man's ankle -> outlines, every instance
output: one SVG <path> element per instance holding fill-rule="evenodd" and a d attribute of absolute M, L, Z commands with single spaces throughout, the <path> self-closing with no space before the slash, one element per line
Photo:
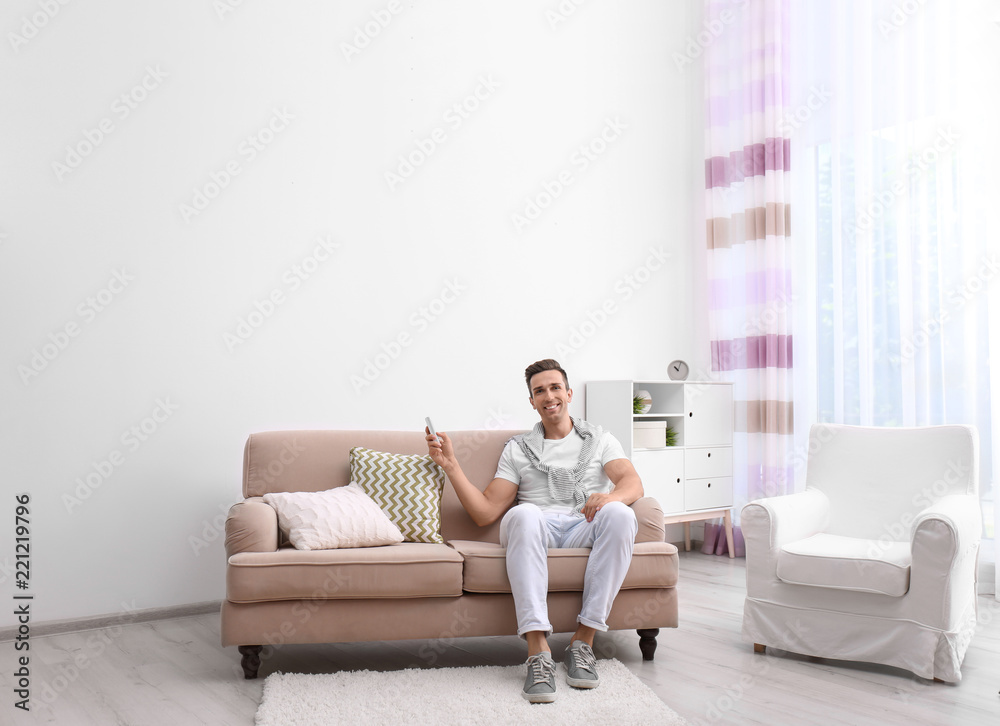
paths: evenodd
<path fill-rule="evenodd" d="M 542 631 L 533 631 L 526 634 L 525 638 L 528 646 L 529 657 L 537 654 L 541 652 L 547 652 L 551 654 L 551 651 L 547 641 L 546 633 Z"/>
<path fill-rule="evenodd" d="M 588 627 L 584 628 L 582 627 L 573 634 L 570 643 L 570 645 L 577 641 L 583 642 L 592 648 L 596 631 L 595 629 Z"/>

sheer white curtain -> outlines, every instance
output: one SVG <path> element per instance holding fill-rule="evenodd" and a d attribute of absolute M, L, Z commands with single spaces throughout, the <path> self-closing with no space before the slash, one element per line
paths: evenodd
<path fill-rule="evenodd" d="M 791 108 L 784 121 L 797 174 L 792 203 L 796 253 L 796 440 L 802 452 L 805 428 L 814 420 L 893 427 L 968 422 L 979 428 L 981 447 L 980 466 L 985 536 L 994 537 L 994 501 L 1000 415 L 1000 378 L 996 377 L 1000 355 L 998 208 L 998 110 L 996 99 L 1000 69 L 1000 10 L 996 2 L 884 1 L 869 2 L 793 2 Z"/>

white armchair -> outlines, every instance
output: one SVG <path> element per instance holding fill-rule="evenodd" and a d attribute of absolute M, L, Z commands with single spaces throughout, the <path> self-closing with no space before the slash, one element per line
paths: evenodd
<path fill-rule="evenodd" d="M 742 527 L 746 543 L 747 584 L 742 637 L 762 653 L 767 645 L 810 656 L 878 663 L 906 669 L 921 677 L 957 683 L 961 678 L 961 665 L 976 625 L 976 569 L 982 522 L 978 494 L 978 437 L 974 427 L 953 425 L 912 428 L 881 428 L 818 424 L 811 427 L 805 492 L 751 501 L 742 509 Z"/>

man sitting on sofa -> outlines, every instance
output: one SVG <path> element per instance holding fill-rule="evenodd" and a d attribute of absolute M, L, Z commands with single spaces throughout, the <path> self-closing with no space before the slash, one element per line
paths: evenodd
<path fill-rule="evenodd" d="M 525 638 L 528 646 L 527 673 L 522 695 L 532 703 L 555 701 L 555 666 L 546 637 L 553 631 L 547 615 L 547 548 L 592 548 L 585 574 L 582 608 L 565 660 L 568 685 L 579 688 L 593 688 L 600 685 L 592 646 L 596 630 L 607 631 L 606 619 L 630 564 L 638 524 L 630 505 L 644 495 L 640 479 L 616 438 L 599 427 L 570 417 L 568 407 L 573 395 L 566 373 L 555 360 L 547 359 L 531 364 L 524 372 L 531 403 L 541 420 L 530 433 L 513 437 L 504 448 L 494 480 L 481 492 L 461 471 L 448 436 L 440 432 L 440 442 L 428 431 L 427 438 L 430 456 L 448 475 L 464 508 L 476 524 L 486 527 L 506 512 L 501 523 L 500 542 L 506 549 L 506 565 L 516 609 L 519 635 Z M 507 511 L 516 498 L 519 504 Z"/>

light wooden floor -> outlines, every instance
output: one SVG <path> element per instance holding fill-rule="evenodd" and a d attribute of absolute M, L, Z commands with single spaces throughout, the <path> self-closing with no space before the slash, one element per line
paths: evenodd
<path fill-rule="evenodd" d="M 681 552 L 680 628 L 660 632 L 655 661 L 642 662 L 634 630 L 598 635 L 597 657 L 617 657 L 674 709 L 693 723 L 753 724 L 1000 724 L 1000 603 L 986 597 L 980 598 L 980 625 L 965 660 L 962 683 L 956 686 L 927 682 L 902 671 L 881 666 L 820 660 L 779 652 L 757 655 L 739 638 L 745 575 L 744 561 Z M 412 641 L 314 646 L 284 646 L 264 661 L 258 681 L 245 681 L 240 674 L 236 649 L 220 647 L 218 614 L 211 614 L 100 630 L 32 639 L 32 714 L 14 710 L 11 676 L 15 653 L 10 642 L 2 645 L 0 724 L 170 726 L 252 724 L 266 675 L 274 671 L 328 672 L 357 669 L 390 669 L 521 663 L 527 653 L 517 637 L 469 638 L 448 642 Z M 551 640 L 558 661 L 569 636 L 560 635 Z"/>

